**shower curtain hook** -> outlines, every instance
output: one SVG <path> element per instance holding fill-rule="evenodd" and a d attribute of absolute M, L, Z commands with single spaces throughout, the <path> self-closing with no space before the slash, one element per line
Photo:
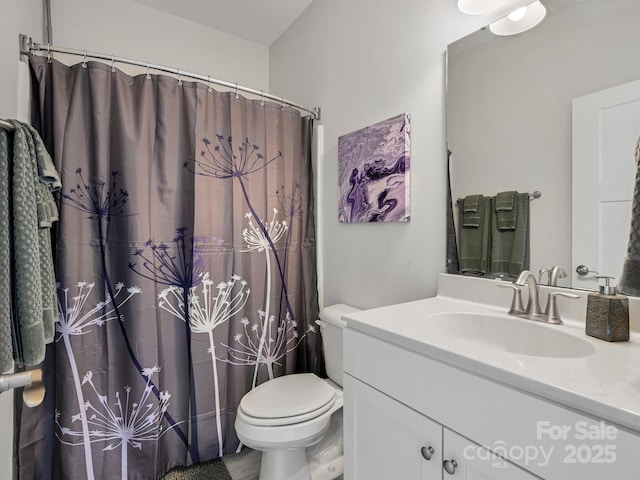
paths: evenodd
<path fill-rule="evenodd" d="M 285 108 L 285 99 L 286 98 L 282 97 L 282 109 L 284 112 Z"/>
<path fill-rule="evenodd" d="M 183 85 L 182 79 L 182 75 L 180 69 L 177 70 L 178 74 L 178 85 L 181 86 Z"/>
<path fill-rule="evenodd" d="M 50 49 L 50 44 L 47 44 L 47 62 L 50 63 L 52 62 L 52 59 Z"/>
<path fill-rule="evenodd" d="M 82 68 L 87 68 L 87 51 L 85 48 L 84 53 L 82 65 Z"/>
<path fill-rule="evenodd" d="M 112 53 L 112 58 L 111 69 L 112 73 L 115 73 L 116 70 L 115 65 L 115 57 Z"/>
<path fill-rule="evenodd" d="M 264 94 L 262 90 L 261 89 L 260 101 L 260 105 L 263 106 L 264 106 Z"/>
<path fill-rule="evenodd" d="M 235 84 L 235 93 L 234 98 L 237 99 L 239 98 L 238 87 L 237 81 Z"/>
<path fill-rule="evenodd" d="M 150 65 L 148 63 L 147 65 L 146 78 L 149 79 L 151 79 L 150 69 Z"/>
<path fill-rule="evenodd" d="M 210 94 L 213 90 L 211 84 L 211 78 L 210 76 L 206 77 L 208 78 L 208 89 L 207 89 Z"/>

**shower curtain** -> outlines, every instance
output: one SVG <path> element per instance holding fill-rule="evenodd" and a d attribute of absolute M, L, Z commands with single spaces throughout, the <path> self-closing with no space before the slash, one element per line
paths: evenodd
<path fill-rule="evenodd" d="M 48 390 L 44 405 L 29 410 L 16 401 L 15 473 L 19 479 L 157 479 L 174 465 L 195 463 L 235 452 L 240 446 L 233 427 L 238 403 L 245 393 L 267 379 L 301 370 L 323 374 L 317 315 L 314 218 L 310 153 L 312 121 L 279 105 L 212 90 L 205 85 L 159 75 L 130 76 L 104 63 L 86 62 L 69 67 L 42 57 L 31 57 L 35 121 L 61 175 L 60 220 L 54 240 L 59 314 L 55 341 L 48 350 L 44 368 Z"/>

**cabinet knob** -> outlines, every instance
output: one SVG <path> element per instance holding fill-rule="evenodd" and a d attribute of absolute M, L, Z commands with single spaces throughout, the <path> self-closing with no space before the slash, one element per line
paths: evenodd
<path fill-rule="evenodd" d="M 433 453 L 434 455 L 434 451 L 433 447 L 429 446 L 430 447 L 424 447 L 424 445 L 421 449 L 421 454 L 424 459 L 428 461 L 431 460 Z"/>
<path fill-rule="evenodd" d="M 449 474 L 453 475 L 454 474 L 457 467 L 458 466 L 456 461 L 452 459 L 453 460 L 445 460 L 443 463 L 443 467 L 445 471 Z"/>

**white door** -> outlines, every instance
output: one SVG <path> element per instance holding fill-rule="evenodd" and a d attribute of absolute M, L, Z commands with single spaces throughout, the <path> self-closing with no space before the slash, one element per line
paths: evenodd
<path fill-rule="evenodd" d="M 345 480 L 442 480 L 442 426 L 347 374 L 344 374 L 345 403 L 344 408 L 344 438 Z"/>
<path fill-rule="evenodd" d="M 597 281 L 592 275 L 581 276 L 576 273 L 576 268 L 581 264 L 600 274 L 614 277 L 613 286 L 619 281 L 629 236 L 631 207 L 636 171 L 634 151 L 640 132 L 640 80 L 590 94 L 573 100 L 572 221 L 572 287 L 597 289 Z"/>

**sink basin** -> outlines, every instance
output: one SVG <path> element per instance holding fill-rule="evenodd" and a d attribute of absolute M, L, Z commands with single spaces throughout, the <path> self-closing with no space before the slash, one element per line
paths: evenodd
<path fill-rule="evenodd" d="M 595 347 L 587 340 L 562 331 L 563 326 L 551 325 L 546 325 L 514 317 L 477 313 L 443 312 L 426 316 L 426 326 L 430 336 L 440 336 L 452 340 L 460 345 L 478 346 L 511 353 L 540 357 L 567 358 L 577 358 L 589 356 L 595 352 Z"/>

